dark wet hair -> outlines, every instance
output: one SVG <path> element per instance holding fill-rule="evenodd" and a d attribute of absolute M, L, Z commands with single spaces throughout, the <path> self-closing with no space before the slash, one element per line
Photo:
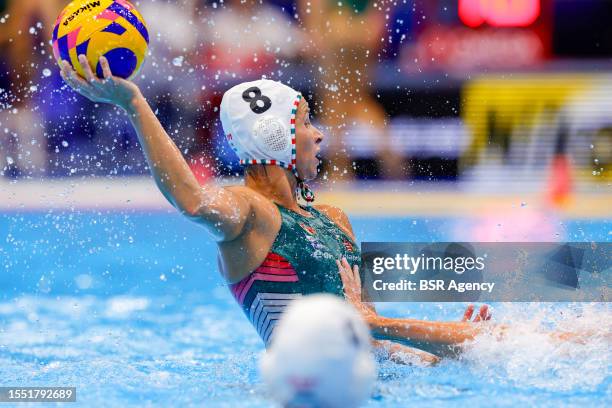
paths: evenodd
<path fill-rule="evenodd" d="M 257 164 L 252 164 L 246 166 L 244 171 L 246 176 L 247 175 L 253 178 L 257 179 L 265 177 L 268 177 L 267 169 L 267 165 Z"/>

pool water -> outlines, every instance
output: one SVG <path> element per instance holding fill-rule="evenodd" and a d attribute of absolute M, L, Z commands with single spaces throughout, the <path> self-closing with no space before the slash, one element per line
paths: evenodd
<path fill-rule="evenodd" d="M 78 406 L 238 406 L 255 407 L 272 405 L 258 375 L 257 360 L 264 347 L 216 271 L 216 247 L 203 229 L 174 213 L 131 211 L 76 211 L 68 212 L 17 212 L 0 214 L 0 386 L 76 386 Z M 472 346 L 460 360 L 448 360 L 433 368 L 401 366 L 386 362 L 379 366 L 379 378 L 368 407 L 469 405 L 473 407 L 496 406 L 612 406 L 611 350 L 601 335 L 609 334 L 612 308 L 606 304 L 493 304 L 496 320 L 516 325 L 517 334 L 500 343 L 484 338 Z M 353 218 L 352 223 L 360 241 L 412 241 L 457 239 L 457 229 L 465 230 L 472 220 L 443 218 Z M 392 316 L 452 320 L 459 319 L 466 304 L 440 304 L 390 303 L 378 305 L 381 313 Z M 609 241 L 610 223 L 604 220 L 574 220 L 557 223 L 555 239 Z M 535 332 L 540 327 L 597 331 L 597 335 L 584 345 L 556 345 Z"/>

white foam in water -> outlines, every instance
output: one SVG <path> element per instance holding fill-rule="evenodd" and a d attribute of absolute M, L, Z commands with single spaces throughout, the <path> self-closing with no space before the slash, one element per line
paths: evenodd
<path fill-rule="evenodd" d="M 166 387 L 171 384 L 172 374 L 166 371 L 160 370 L 161 371 L 156 371 L 152 372 L 149 376 L 151 382 L 157 387 Z"/>
<path fill-rule="evenodd" d="M 0 302 L 0 319 L 6 323 L 0 330 L 0 377 L 8 383 L 49 384 L 68 381 L 83 391 L 81 403 L 87 406 L 144 406 L 142 395 L 152 395 L 162 404 L 169 400 L 178 406 L 270 406 L 269 392 L 264 390 L 256 371 L 256 359 L 263 345 L 240 309 L 227 301 L 211 301 L 215 297 L 187 296 L 173 300 L 169 297 L 121 296 L 116 297 L 72 296 L 60 297 L 35 295 Z M 454 406 L 489 407 L 492 400 L 504 405 L 501 399 L 512 395 L 512 403 L 530 406 L 609 406 L 610 346 L 599 336 L 592 336 L 586 344 L 554 344 L 536 330 L 554 327 L 558 330 L 592 330 L 609 335 L 611 307 L 603 304 L 593 306 L 541 304 L 497 305 L 494 313 L 495 321 L 510 324 L 517 329 L 502 342 L 486 337 L 479 338 L 467 351 L 461 361 L 447 360 L 434 367 L 402 366 L 384 360 L 380 366 L 374 399 L 370 399 L 367 406 L 389 407 L 450 405 Z M 427 303 L 412 308 L 409 315 L 422 317 L 428 311 L 431 320 L 452 320 L 457 314 L 444 304 L 438 313 Z M 173 392 L 180 389 L 192 389 L 193 393 Z M 397 304 L 405 312 L 411 305 Z M 328 350 L 332 340 L 320 349 Z"/>
<path fill-rule="evenodd" d="M 584 390 L 594 390 L 609 376 L 612 354 L 610 346 L 612 314 L 608 304 L 563 306 L 547 304 L 506 304 L 497 313 L 497 319 L 511 326 L 501 341 L 492 335 L 483 335 L 476 339 L 467 349 L 462 358 L 477 372 L 495 382 L 511 382 L 517 387 L 534 387 L 551 391 Z M 554 339 L 548 334 L 553 331 L 583 334 L 580 341 L 562 341 Z"/>
<path fill-rule="evenodd" d="M 132 313 L 145 310 L 149 307 L 150 302 L 147 298 L 141 297 L 132 297 L 118 296 L 112 298 L 107 301 L 107 306 L 105 314 L 107 317 L 116 318 L 129 318 Z"/>

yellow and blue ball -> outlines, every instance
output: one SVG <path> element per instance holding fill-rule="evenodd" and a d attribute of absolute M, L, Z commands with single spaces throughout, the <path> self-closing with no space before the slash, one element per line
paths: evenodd
<path fill-rule="evenodd" d="M 78 61 L 78 55 L 85 54 L 91 66 L 98 78 L 104 77 L 99 62 L 99 58 L 104 55 L 109 63 L 113 75 L 124 78 L 131 79 L 137 74 L 145 58 L 149 40 L 149 36 L 144 19 L 131 3 L 125 0 L 75 0 L 68 4 L 57 19 L 52 36 L 54 56 L 58 62 L 67 61 L 83 77 L 84 73 Z"/>

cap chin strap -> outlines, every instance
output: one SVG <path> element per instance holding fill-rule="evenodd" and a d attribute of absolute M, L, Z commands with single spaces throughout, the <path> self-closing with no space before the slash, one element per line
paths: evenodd
<path fill-rule="evenodd" d="M 310 188 L 308 184 L 301 180 L 298 180 L 298 188 L 303 199 L 306 201 L 307 205 L 315 201 L 315 195 L 313 191 Z"/>
<path fill-rule="evenodd" d="M 308 206 L 313 202 L 315 201 L 315 195 L 313 191 L 306 182 L 299 177 L 296 170 L 294 170 L 294 173 L 296 177 L 298 183 L 297 184 L 297 189 L 304 200 Z"/>

